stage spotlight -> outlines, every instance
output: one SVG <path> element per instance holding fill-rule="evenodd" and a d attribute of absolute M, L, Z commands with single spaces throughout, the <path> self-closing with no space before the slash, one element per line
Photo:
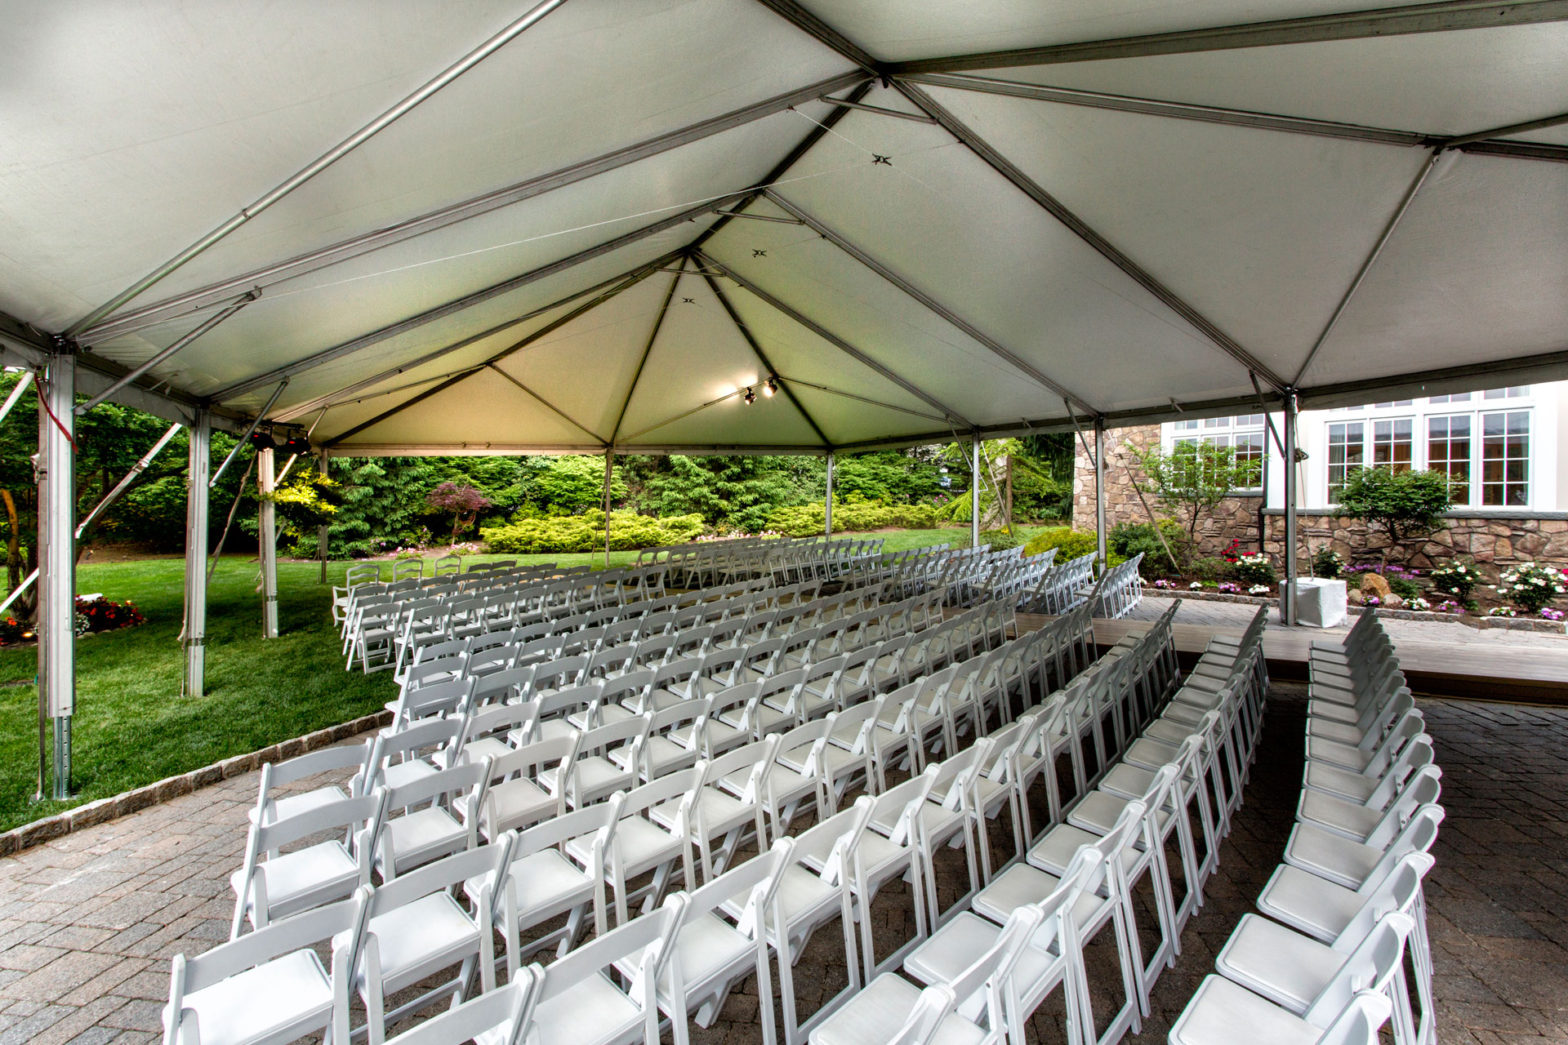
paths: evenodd
<path fill-rule="evenodd" d="M 778 390 L 778 380 L 771 375 L 767 380 L 764 386 L 764 394 L 769 397 L 773 396 Z"/>
<path fill-rule="evenodd" d="M 752 387 L 748 386 L 745 390 L 742 398 L 744 403 L 749 406 L 755 403 L 757 397 L 755 392 Z"/>
<path fill-rule="evenodd" d="M 258 429 L 251 433 L 249 441 L 252 448 L 258 452 L 275 449 L 276 443 L 270 430 Z"/>

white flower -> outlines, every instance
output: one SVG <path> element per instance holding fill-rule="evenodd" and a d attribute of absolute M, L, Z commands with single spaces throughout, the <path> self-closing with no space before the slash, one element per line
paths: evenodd
<path fill-rule="evenodd" d="M 1271 589 L 1267 584 L 1254 584 L 1249 590 L 1249 594 L 1256 595 L 1269 593 Z"/>
<path fill-rule="evenodd" d="M 1198 581 L 1193 581 L 1188 586 L 1189 590 L 1199 590 L 1203 587 L 1202 583 Z"/>

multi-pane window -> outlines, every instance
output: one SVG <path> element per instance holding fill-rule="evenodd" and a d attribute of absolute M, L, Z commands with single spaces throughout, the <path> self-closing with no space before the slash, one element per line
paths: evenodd
<path fill-rule="evenodd" d="M 1256 414 L 1214 417 L 1197 420 L 1180 420 L 1169 425 L 1173 444 L 1201 441 L 1206 444 L 1233 448 L 1236 461 L 1255 461 L 1258 466 L 1258 473 L 1261 479 L 1266 443 L 1265 432 L 1266 414 Z"/>
<path fill-rule="evenodd" d="M 1530 391 L 1530 386 L 1514 386 L 1503 388 L 1487 390 L 1481 396 L 1486 400 L 1493 400 L 1519 398 L 1527 396 Z"/>
<path fill-rule="evenodd" d="M 1446 474 L 1448 481 L 1450 498 L 1457 504 L 1466 505 L 1470 500 L 1470 478 L 1473 418 L 1469 413 L 1451 416 L 1429 417 L 1427 421 L 1427 455 L 1428 469 Z"/>
<path fill-rule="evenodd" d="M 1412 420 L 1408 418 L 1373 421 L 1372 463 L 1374 467 L 1387 467 L 1393 472 L 1409 471 L 1412 466 Z"/>
<path fill-rule="evenodd" d="M 1457 393 L 1454 394 L 1434 396 L 1430 397 L 1428 401 L 1433 404 L 1443 404 L 1467 402 L 1471 401 L 1471 393 Z"/>
<path fill-rule="evenodd" d="M 1264 461 L 1264 433 L 1260 431 L 1254 432 L 1239 432 L 1235 434 L 1233 444 L 1235 453 L 1235 457 L 1238 462 L 1247 461 L 1254 462 L 1259 470 L 1260 476 Z"/>
<path fill-rule="evenodd" d="M 1481 416 L 1482 442 L 1481 505 L 1520 507 L 1528 504 L 1530 417 L 1528 411 L 1485 412 Z"/>
<path fill-rule="evenodd" d="M 1351 469 L 1362 467 L 1365 462 L 1364 444 L 1365 440 L 1365 422 L 1332 423 L 1328 424 L 1328 494 L 1330 503 L 1337 503 Z"/>

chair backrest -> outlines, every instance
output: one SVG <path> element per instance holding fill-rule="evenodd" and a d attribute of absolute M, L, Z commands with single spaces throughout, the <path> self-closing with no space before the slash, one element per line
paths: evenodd
<path fill-rule="evenodd" d="M 1348 953 L 1361 943 L 1385 914 L 1394 911 L 1411 915 L 1414 904 L 1421 898 L 1421 883 L 1435 863 L 1435 858 L 1425 852 L 1414 851 L 1406 854 L 1396 863 L 1391 872 L 1363 899 L 1362 904 L 1333 943 L 1334 950 Z"/>
<path fill-rule="evenodd" d="M 1391 1015 L 1392 1003 L 1388 997 L 1382 993 L 1364 990 L 1356 992 L 1350 1003 L 1324 1031 L 1317 1041 L 1317 1045 L 1377 1045 L 1381 1028 Z"/>
<path fill-rule="evenodd" d="M 509 982 L 424 1021 L 389 1040 L 387 1045 L 461 1045 L 472 1040 L 482 1040 L 498 1045 L 520 1045 L 524 1025 L 538 988 L 538 976 L 532 967 L 516 971 Z"/>
<path fill-rule="evenodd" d="M 451 749 L 463 730 L 463 720 L 455 718 L 431 719 L 416 723 L 397 733 L 377 735 L 365 780 L 367 789 L 380 783 L 386 766 L 396 761 L 421 757 L 427 754 L 438 754 L 437 761 L 442 759 L 438 752 Z"/>
<path fill-rule="evenodd" d="M 475 678 L 474 691 L 470 702 L 472 707 L 481 708 L 491 704 L 516 702 L 531 691 L 537 664 L 507 668 Z"/>
<path fill-rule="evenodd" d="M 1413 920 L 1405 914 L 1393 912 L 1385 915 L 1347 958 L 1339 970 L 1307 1008 L 1304 1018 L 1317 1025 L 1326 1025 L 1346 1007 L 1356 992 L 1363 990 L 1385 991 L 1392 977 L 1400 972 L 1406 939 L 1414 926 Z"/>
<path fill-rule="evenodd" d="M 358 744 L 343 744 L 320 749 L 280 762 L 271 762 L 264 764 L 261 771 L 257 810 L 257 820 L 264 821 L 270 818 L 276 804 L 270 790 L 324 773 L 349 769 L 355 769 L 355 779 L 348 789 L 352 794 L 363 790 L 362 779 L 366 765 L 373 749 L 373 741 L 368 740 Z"/>
<path fill-rule="evenodd" d="M 874 799 L 873 817 L 879 821 L 895 823 L 890 839 L 896 844 L 909 845 L 915 840 L 912 833 L 918 830 L 920 808 L 928 799 L 941 769 L 939 765 L 930 765 L 923 772 L 898 785 L 889 788 Z"/>
<path fill-rule="evenodd" d="M 1002 989 L 1032 939 L 1040 928 L 1044 915 L 1039 905 L 1027 904 L 1013 910 L 992 944 L 967 967 L 953 977 L 948 983 L 953 992 L 960 1014 L 975 1020 L 983 1008 L 989 1010 L 991 1027 L 999 1027 L 1003 1024 L 1002 1007 Z"/>

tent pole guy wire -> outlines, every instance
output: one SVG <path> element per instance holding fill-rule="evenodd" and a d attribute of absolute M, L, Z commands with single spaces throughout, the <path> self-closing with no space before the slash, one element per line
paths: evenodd
<path fill-rule="evenodd" d="M 566 0 L 544 0 L 408 95 L 204 236 L 76 322 L 66 332 L 67 336 L 77 336 L 122 305 L 132 300 L 247 222 L 279 201 L 467 72 L 560 6 Z"/>

